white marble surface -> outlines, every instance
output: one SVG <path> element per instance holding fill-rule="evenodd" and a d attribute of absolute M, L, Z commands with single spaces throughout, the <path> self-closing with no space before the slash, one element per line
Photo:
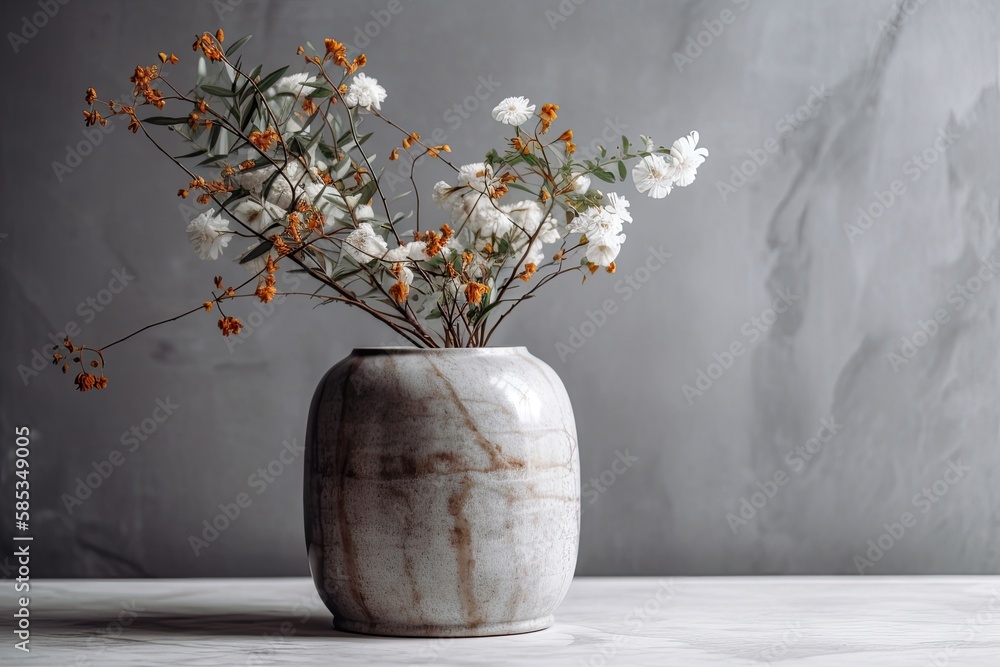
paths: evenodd
<path fill-rule="evenodd" d="M 333 631 L 329 614 L 321 605 L 309 579 L 50 580 L 31 583 L 32 651 L 26 655 L 14 650 L 7 631 L 0 653 L 0 664 L 77 666 L 94 665 L 508 665 L 585 666 L 740 665 L 767 664 L 825 666 L 997 665 L 1000 660 L 1000 576 L 934 577 L 591 578 L 576 579 L 552 629 L 523 635 L 465 639 L 412 639 L 369 637 Z M 1 598 L 6 619 L 14 601 L 13 585 L 6 583 Z"/>

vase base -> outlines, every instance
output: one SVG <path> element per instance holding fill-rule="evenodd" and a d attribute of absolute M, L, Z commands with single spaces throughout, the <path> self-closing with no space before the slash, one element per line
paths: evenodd
<path fill-rule="evenodd" d="M 533 619 L 468 626 L 436 626 L 432 625 L 414 626 L 333 618 L 333 625 L 336 630 L 361 634 L 404 637 L 443 637 L 456 638 L 522 634 L 539 631 L 550 627 L 554 622 L 554 617 L 549 615 Z"/>

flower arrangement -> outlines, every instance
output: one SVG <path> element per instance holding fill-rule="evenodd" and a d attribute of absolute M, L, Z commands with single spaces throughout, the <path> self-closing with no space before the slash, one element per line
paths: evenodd
<path fill-rule="evenodd" d="M 209 207 L 189 223 L 186 231 L 198 256 L 209 261 L 231 252 L 230 244 L 243 239 L 250 243 L 237 257 L 251 277 L 230 284 L 217 275 L 210 298 L 183 314 L 139 330 L 217 308 L 222 336 L 238 335 L 243 325 L 237 316 L 225 311 L 245 297 L 268 303 L 280 294 L 297 294 L 326 303 L 344 302 L 373 316 L 418 347 L 484 347 L 511 310 L 554 278 L 569 273 L 613 272 L 631 215 L 626 197 L 594 188 L 595 179 L 612 185 L 631 176 L 638 191 L 654 198 L 666 197 L 674 186 L 689 186 L 707 155 L 695 131 L 664 148 L 643 135 L 637 145 L 623 135 L 620 145 L 580 159 L 572 130 L 552 131 L 561 107 L 549 102 L 538 107 L 523 97 L 506 97 L 491 111 L 494 119 L 512 131 L 501 147 L 487 151 L 482 162 L 457 166 L 447 159 L 451 146 L 432 145 L 382 114 L 388 91 L 362 70 L 368 63 L 364 53 L 350 58 L 343 43 L 327 38 L 322 49 L 298 46 L 306 71 L 290 74 L 288 65 L 266 74 L 260 65 L 248 69 L 237 55 L 249 35 L 226 47 L 223 30 L 197 36 L 192 49 L 200 54 L 194 89 L 183 93 L 164 78 L 164 70 L 180 61 L 175 54 L 159 53 L 159 64 L 135 67 L 131 104 L 100 100 L 93 87 L 86 91 L 85 124 L 106 124 L 114 116 L 125 120 L 131 133 L 143 135 L 187 175 L 177 194 Z M 410 180 L 417 163 L 437 162 L 452 175 L 433 186 L 431 210 L 416 190 L 388 199 L 362 127 L 374 121 L 400 139 L 386 159 L 410 161 Z M 75 383 L 81 391 L 107 386 L 103 352 L 134 334 L 97 349 L 64 341 L 68 357 L 56 349 L 53 358 L 68 373 L 70 360 L 81 367 Z M 280 270 L 293 270 L 316 281 L 312 292 L 279 292 L 275 278 Z M 177 156 L 162 143 L 170 131 L 189 146 Z"/>

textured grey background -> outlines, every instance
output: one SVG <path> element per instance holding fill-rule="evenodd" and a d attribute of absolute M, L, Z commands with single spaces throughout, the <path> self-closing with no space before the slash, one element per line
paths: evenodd
<path fill-rule="evenodd" d="M 201 262 L 187 245 L 175 192 L 184 179 L 147 144 L 118 125 L 70 172 L 52 166 L 85 138 L 80 113 L 84 88 L 120 95 L 135 64 L 152 62 L 157 50 L 175 51 L 189 67 L 193 34 L 222 25 L 230 38 L 253 32 L 244 55 L 274 65 L 291 62 L 298 43 L 333 36 L 365 46 L 355 29 L 368 23 L 370 71 L 389 91 L 385 112 L 426 134 L 441 127 L 460 162 L 474 161 L 501 135 L 488 110 L 505 95 L 561 103 L 560 119 L 583 140 L 616 123 L 666 142 L 696 128 L 712 154 L 695 184 L 655 203 L 622 186 L 635 205 L 618 275 L 559 284 L 522 309 L 497 343 L 525 345 L 560 372 L 576 405 L 585 489 L 580 574 L 853 573 L 870 550 L 868 573 L 1000 573 L 998 415 L 998 288 L 991 269 L 974 278 L 998 242 L 998 4 L 984 1 L 909 1 L 901 14 L 892 0 L 637 2 L 401 2 L 399 14 L 388 13 L 389 2 L 70 2 L 14 53 L 8 37 L 3 45 L 1 287 L 3 310 L 2 507 L 10 507 L 13 426 L 32 427 L 33 576 L 299 575 L 305 572 L 298 459 L 264 484 L 256 471 L 277 460 L 286 442 L 302 442 L 309 398 L 322 373 L 354 346 L 394 343 L 378 323 L 338 307 L 283 303 L 230 352 L 209 316 L 194 317 L 140 336 L 109 358 L 110 390 L 79 396 L 53 366 L 23 380 L 17 369 L 69 321 L 83 328 L 79 340 L 98 344 L 204 299 L 212 274 L 241 275 L 239 267 Z M 254 500 L 217 540 L 195 556 L 187 539 L 243 490 Z M 126 460 L 71 514 L 62 499 L 116 449 Z M 564 361 L 556 349 L 609 298 L 618 310 Z M 131 452 L 121 437 L 167 399 L 180 406 Z M 38 2 L 4 2 L 0 28 L 19 32 Z M 87 307 L 123 266 L 135 279 L 97 313 Z M 481 78 L 498 83 L 469 119 L 449 109 L 476 94 Z M 827 418 L 837 433 L 806 461 L 800 452 Z M 887 355 L 915 334 L 922 346 L 896 370 Z M 771 321 L 768 305 L 779 290 L 790 290 L 792 307 Z M 656 272 L 636 271 L 660 245 L 673 256 Z M 736 342 L 746 351 L 724 369 L 709 366 Z M 744 184 L 733 173 L 755 154 L 762 164 Z M 701 395 L 684 396 L 701 371 L 716 376 Z M 850 236 L 859 206 L 873 211 L 872 225 Z M 929 337 L 916 332 L 939 310 L 948 318 Z M 622 281 L 645 280 L 630 299 Z M 719 182 L 741 185 L 723 198 Z M 911 159 L 927 151 L 925 170 Z M 948 474 L 949 460 L 967 471 Z"/>

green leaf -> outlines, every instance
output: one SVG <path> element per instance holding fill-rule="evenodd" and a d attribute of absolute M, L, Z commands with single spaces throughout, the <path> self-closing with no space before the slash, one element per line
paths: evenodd
<path fill-rule="evenodd" d="M 217 143 L 222 129 L 222 124 L 215 124 L 210 132 L 208 144 L 209 150 L 213 150 Z"/>
<path fill-rule="evenodd" d="M 527 163 L 532 166 L 538 167 L 541 163 L 537 157 L 531 154 L 522 154 L 523 160 Z"/>
<path fill-rule="evenodd" d="M 261 256 L 270 251 L 273 246 L 273 242 L 270 240 L 266 240 L 258 245 L 245 256 L 239 260 L 239 264 L 245 264 Z"/>
<path fill-rule="evenodd" d="M 377 190 L 377 181 L 373 179 L 366 183 L 358 190 L 354 194 L 360 195 L 359 202 L 367 204 L 372 198 Z"/>
<path fill-rule="evenodd" d="M 289 66 L 285 66 L 265 76 L 257 86 L 259 90 L 264 91 L 272 86 L 278 79 L 282 77 Z"/>
<path fill-rule="evenodd" d="M 228 58 L 233 54 L 250 39 L 253 35 L 246 35 L 233 44 L 226 50 L 225 54 Z"/>
<path fill-rule="evenodd" d="M 196 157 L 204 154 L 208 151 L 204 148 L 200 148 L 188 154 L 174 157 L 174 159 L 183 159 Z"/>
<path fill-rule="evenodd" d="M 157 116 L 141 119 L 142 123 L 147 124 L 164 126 L 168 126 L 182 124 L 186 124 L 189 118 L 185 117 L 175 117 Z"/>
<path fill-rule="evenodd" d="M 592 172 L 595 176 L 603 181 L 610 183 L 614 183 L 616 180 L 613 174 L 609 172 L 602 168 L 598 167 Z"/>
<path fill-rule="evenodd" d="M 198 163 L 197 166 L 221 166 L 222 157 L 217 155 L 213 155 Z"/>
<path fill-rule="evenodd" d="M 623 135 L 621 139 L 622 139 L 622 147 L 623 153 L 628 153 L 630 147 L 630 143 L 627 137 Z"/>
<path fill-rule="evenodd" d="M 507 184 L 508 187 L 524 191 L 532 194 L 537 196 L 537 193 L 533 190 L 525 185 L 513 182 Z"/>
<path fill-rule="evenodd" d="M 232 90 L 218 86 L 206 84 L 202 84 L 201 89 L 207 93 L 219 97 L 233 97 L 236 95 Z"/>
<path fill-rule="evenodd" d="M 241 131 L 245 134 L 248 127 L 255 117 L 259 104 L 259 99 L 255 94 L 252 98 L 245 112 L 244 113 L 242 122 L 240 126 Z"/>
<path fill-rule="evenodd" d="M 619 160 L 618 163 L 618 170 L 621 181 L 625 181 L 627 177 L 627 172 L 626 167 L 623 161 Z"/>
<path fill-rule="evenodd" d="M 322 82 L 307 82 L 302 84 L 302 87 L 312 88 L 314 90 L 305 96 L 309 98 L 318 97 L 331 97 L 334 93 L 333 89 L 326 85 L 326 81 Z"/>

